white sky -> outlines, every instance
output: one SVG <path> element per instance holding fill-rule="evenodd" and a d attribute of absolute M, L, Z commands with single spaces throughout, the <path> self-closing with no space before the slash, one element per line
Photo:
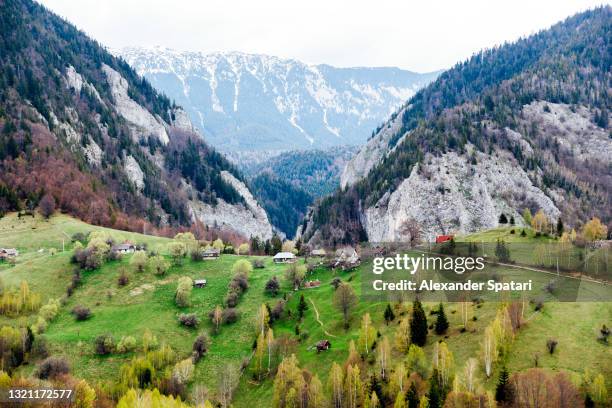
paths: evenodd
<path fill-rule="evenodd" d="M 51 0 L 39 1 L 108 47 L 119 48 L 126 46 L 162 46 L 176 49 L 208 52 L 221 51 L 238 51 L 298 59 L 310 63 L 325 63 L 337 66 L 396 66 L 420 72 L 446 68 L 480 50 L 533 33 L 577 12 L 605 3 L 610 0 L 513 0 L 505 1 L 483 0 L 307 0 Z"/>

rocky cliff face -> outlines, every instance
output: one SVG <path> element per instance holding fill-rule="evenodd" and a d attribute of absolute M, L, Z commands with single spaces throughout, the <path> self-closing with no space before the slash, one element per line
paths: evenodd
<path fill-rule="evenodd" d="M 209 226 L 223 229 L 228 228 L 246 237 L 256 236 L 265 239 L 272 238 L 272 227 L 264 210 L 253 197 L 247 186 L 228 171 L 224 170 L 220 172 L 222 179 L 242 197 L 244 204 L 229 203 L 220 198 L 213 204 L 194 199 L 189 201 L 189 211 L 193 221 L 199 221 Z M 117 72 L 104 64 L 103 68 L 109 83 L 114 101 L 113 108 L 129 123 L 132 137 L 137 142 L 152 136 L 163 145 L 167 145 L 170 140 L 166 128 L 171 126 L 163 121 L 160 117 L 156 117 L 129 97 L 127 81 Z M 145 176 L 140 166 L 133 156 L 129 155 L 124 158 L 124 169 L 128 178 L 139 192 L 145 187 Z M 171 116 L 175 118 L 171 125 L 182 131 L 198 134 L 196 130 L 183 110 L 175 107 Z M 193 196 L 197 196 L 193 191 L 193 187 L 188 183 L 184 183 L 185 191 L 191 191 Z"/>
<path fill-rule="evenodd" d="M 265 211 L 253 197 L 251 193 L 243 182 L 234 177 L 231 173 L 224 171 L 221 176 L 228 184 L 232 185 L 245 201 L 245 205 L 232 205 L 227 203 L 223 200 L 219 200 L 215 206 L 197 201 L 190 201 L 190 211 L 194 220 L 198 220 L 208 225 L 231 229 L 239 232 L 246 237 L 258 237 L 264 239 L 269 239 L 273 236 L 273 231 L 267 215 Z"/>
<path fill-rule="evenodd" d="M 404 224 L 412 219 L 420 225 L 423 236 L 426 240 L 433 240 L 438 234 L 454 234 L 471 232 L 497 227 L 500 214 L 506 214 L 508 218 L 514 217 L 518 224 L 522 223 L 521 208 L 541 208 L 552 219 L 556 219 L 561 213 L 549 196 L 533 184 L 529 175 L 519 167 L 513 157 L 505 151 L 499 151 L 492 155 L 474 152 L 473 147 L 469 147 L 470 155 L 459 155 L 453 151 L 438 157 L 428 155 L 423 162 L 413 168 L 409 178 L 405 179 L 395 191 L 386 193 L 374 206 L 364 209 L 363 222 L 369 241 L 376 242 L 401 241 L 409 238 Z M 534 173 L 531 177 L 539 178 L 538 174 Z"/>
<path fill-rule="evenodd" d="M 395 68 L 337 68 L 326 65 L 308 65 L 299 61 L 267 56 L 233 52 L 207 54 L 195 52 L 183 52 L 158 47 L 149 49 L 139 48 L 127 48 L 116 52 L 142 75 L 186 109 L 192 121 L 215 147 L 227 152 L 246 151 L 267 151 L 312 148 L 319 149 L 342 145 L 361 145 L 373 128 L 383 121 L 409 97 L 436 77 L 437 73 L 419 74 Z"/>
<path fill-rule="evenodd" d="M 341 188 L 345 188 L 354 184 L 361 179 L 368 175 L 371 170 L 383 160 L 391 150 L 390 146 L 390 142 L 401 126 L 401 116 L 405 112 L 405 108 L 403 108 L 373 136 L 367 142 L 358 152 L 346 165 L 341 174 L 340 181 Z"/>

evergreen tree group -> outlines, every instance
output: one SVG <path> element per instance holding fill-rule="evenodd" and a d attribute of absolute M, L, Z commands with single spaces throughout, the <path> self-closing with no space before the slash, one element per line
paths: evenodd
<path fill-rule="evenodd" d="M 425 346 L 428 331 L 427 322 L 426 316 L 421 303 L 418 299 L 413 302 L 412 317 L 410 323 L 410 334 L 411 342 L 421 347 Z"/>
<path fill-rule="evenodd" d="M 435 330 L 436 334 L 440 335 L 446 333 L 446 332 L 449 327 L 449 323 L 447 318 L 445 314 L 443 305 L 440 302 L 439 308 L 437 313 L 437 317 L 435 325 Z"/>

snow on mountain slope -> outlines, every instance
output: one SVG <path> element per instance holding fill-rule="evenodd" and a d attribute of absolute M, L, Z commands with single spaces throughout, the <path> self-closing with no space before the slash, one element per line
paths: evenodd
<path fill-rule="evenodd" d="M 326 65 L 308 65 L 298 61 L 268 56 L 234 52 L 205 54 L 196 52 L 183 52 L 156 47 L 152 48 L 127 48 L 117 52 L 140 74 L 186 109 L 192 121 L 213 145 L 225 151 L 282 150 L 329 147 L 339 145 L 358 145 L 365 142 L 371 131 L 419 89 L 436 78 L 437 73 L 420 74 L 395 68 L 337 68 Z"/>

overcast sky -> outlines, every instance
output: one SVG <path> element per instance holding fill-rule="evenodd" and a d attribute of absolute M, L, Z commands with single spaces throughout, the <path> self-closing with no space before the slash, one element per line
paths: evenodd
<path fill-rule="evenodd" d="M 297 59 L 310 63 L 325 63 L 338 66 L 396 66 L 420 72 L 424 72 L 449 67 L 480 49 L 489 47 L 533 33 L 577 12 L 602 4 L 606 0 L 511 0 L 507 1 L 477 0 L 454 1 L 410 0 L 166 0 L 41 0 L 45 5 L 108 47 L 119 48 L 126 46 L 162 46 L 176 49 L 208 52 L 221 51 L 237 51 L 265 54 Z"/>

